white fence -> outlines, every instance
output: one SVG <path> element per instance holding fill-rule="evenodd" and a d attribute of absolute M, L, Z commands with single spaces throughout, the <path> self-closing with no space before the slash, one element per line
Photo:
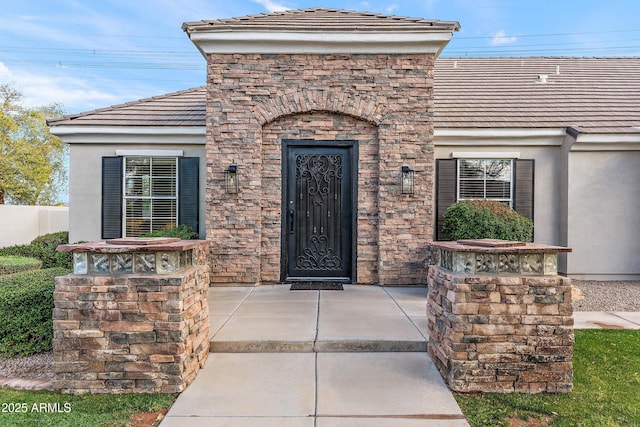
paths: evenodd
<path fill-rule="evenodd" d="M 65 206 L 33 206 L 11 205 L 0 205 L 0 247 L 4 247 L 19 244 L 25 244 L 30 242 L 36 237 L 45 234 L 60 231 L 69 231 L 69 208 Z"/>

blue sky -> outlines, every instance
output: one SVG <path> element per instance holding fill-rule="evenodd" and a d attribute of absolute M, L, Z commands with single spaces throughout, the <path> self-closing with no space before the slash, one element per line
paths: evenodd
<path fill-rule="evenodd" d="M 43 105 L 58 101 L 67 113 L 75 113 L 205 84 L 205 61 L 180 28 L 183 22 L 312 7 L 338 8 L 407 16 L 459 21 L 462 27 L 445 50 L 442 56 L 640 56 L 640 2 L 636 0 L 371 0 L 314 1 L 296 0 L 37 0 L 4 2 L 0 19 L 0 83 L 9 83 L 21 90 L 27 105 Z"/>

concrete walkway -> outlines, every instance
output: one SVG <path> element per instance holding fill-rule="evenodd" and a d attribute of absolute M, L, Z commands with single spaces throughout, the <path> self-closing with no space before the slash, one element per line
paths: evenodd
<path fill-rule="evenodd" d="M 272 426 L 287 427 L 370 427 L 469 426 L 456 403 L 426 352 L 426 288 L 388 288 L 345 285 L 345 291 L 289 291 L 289 287 L 280 285 L 251 288 L 211 288 L 209 301 L 212 330 L 212 354 L 194 382 L 180 395 L 161 424 L 162 427 L 189 426 L 236 427 Z"/>
<path fill-rule="evenodd" d="M 237 427 L 370 427 L 469 426 L 427 353 L 426 288 L 382 287 L 345 285 L 345 291 L 290 291 L 289 286 L 279 285 L 252 288 L 234 287 L 211 288 L 209 296 L 211 331 L 211 355 L 196 379 L 178 398 L 163 421 L 161 427 L 191 426 Z M 640 313 L 574 312 L 575 328 L 640 329 Z"/>
<path fill-rule="evenodd" d="M 574 329 L 640 329 L 640 312 L 595 312 L 574 312 Z"/>

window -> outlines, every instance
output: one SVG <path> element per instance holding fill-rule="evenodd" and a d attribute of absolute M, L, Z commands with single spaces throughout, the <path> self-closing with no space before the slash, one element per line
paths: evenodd
<path fill-rule="evenodd" d="M 124 178 L 124 236 L 138 236 L 152 231 L 177 225 L 177 157 L 125 157 Z"/>
<path fill-rule="evenodd" d="M 196 157 L 176 157 L 173 152 L 150 155 L 137 153 L 102 158 L 102 202 L 101 235 L 104 240 L 126 236 L 133 237 L 165 227 L 171 227 L 184 224 L 199 231 L 199 213 L 200 209 L 199 196 L 199 167 L 200 159 Z"/>
<path fill-rule="evenodd" d="M 458 177 L 457 200 L 462 200 L 485 199 L 503 202 L 513 208 L 512 189 L 512 160 L 488 159 L 460 159 L 458 162 Z"/>
<path fill-rule="evenodd" d="M 473 158 L 465 156 L 457 158 L 436 159 L 436 221 L 435 238 L 440 241 L 449 239 L 442 231 L 442 224 L 445 213 L 448 207 L 460 200 L 469 199 L 488 199 L 501 201 L 529 219 L 534 220 L 534 191 L 535 163 L 533 159 L 521 159 L 517 158 L 507 159 Z M 512 153 L 495 153 L 496 157 L 508 154 Z"/>

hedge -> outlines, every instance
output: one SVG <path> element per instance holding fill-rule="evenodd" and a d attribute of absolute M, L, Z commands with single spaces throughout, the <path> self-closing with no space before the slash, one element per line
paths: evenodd
<path fill-rule="evenodd" d="M 451 240 L 487 238 L 531 242 L 533 233 L 533 222 L 500 202 L 484 200 L 469 200 L 456 203 L 450 206 L 444 214 L 443 230 Z"/>
<path fill-rule="evenodd" d="M 65 252 L 56 252 L 57 246 L 68 243 L 68 231 L 47 234 L 40 236 L 35 239 L 28 245 L 18 245 L 2 248 L 0 248 L 0 256 L 8 256 L 10 255 L 34 258 L 42 261 L 42 268 L 51 268 L 58 267 L 71 268 L 72 254 Z"/>
<path fill-rule="evenodd" d="M 186 225 L 180 225 L 176 227 L 164 228 L 146 234 L 142 237 L 177 237 L 183 240 L 194 240 L 199 238 L 198 233 L 192 228 Z"/>
<path fill-rule="evenodd" d="M 41 270 L 22 272 L 0 277 L 0 357 L 4 358 L 19 355 L 28 355 L 52 349 L 53 328 L 52 321 L 52 314 L 54 306 L 54 277 L 69 274 L 69 270 L 65 268 L 53 268 Z"/>
<path fill-rule="evenodd" d="M 0 256 L 0 276 L 12 274 L 23 271 L 36 270 L 40 269 L 42 267 L 42 263 L 39 259 L 25 257 L 15 256 Z"/>

